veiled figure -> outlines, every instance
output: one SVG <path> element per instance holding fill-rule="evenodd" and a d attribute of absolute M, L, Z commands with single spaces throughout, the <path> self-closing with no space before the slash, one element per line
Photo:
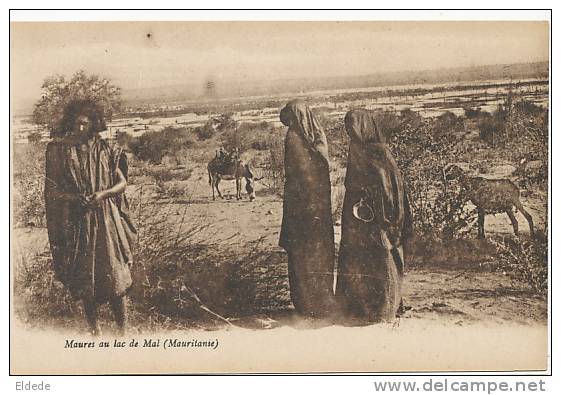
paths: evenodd
<path fill-rule="evenodd" d="M 347 113 L 345 120 L 345 127 L 350 139 L 348 161 L 345 183 L 346 191 L 343 205 L 342 222 L 342 235 L 338 263 L 336 294 L 342 308 L 348 316 L 372 322 L 389 321 L 394 319 L 401 302 L 401 292 L 404 267 L 404 256 L 403 247 L 405 240 L 413 232 L 409 204 L 401 174 L 372 112 L 364 110 L 355 110 Z"/>
<path fill-rule="evenodd" d="M 334 235 L 331 208 L 331 188 L 329 171 L 327 139 L 320 124 L 310 109 L 301 101 L 295 100 L 288 103 L 280 113 L 281 122 L 289 127 L 285 142 L 285 181 L 282 225 L 279 245 L 288 252 L 288 269 L 291 299 L 297 312 L 314 317 L 325 317 L 333 313 L 335 305 L 333 290 L 334 274 Z"/>

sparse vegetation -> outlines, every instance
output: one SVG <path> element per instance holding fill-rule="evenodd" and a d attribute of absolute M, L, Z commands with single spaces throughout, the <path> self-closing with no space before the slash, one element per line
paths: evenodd
<path fill-rule="evenodd" d="M 129 316 L 133 330 L 185 328 L 208 328 L 224 325 L 237 325 L 244 317 L 290 308 L 285 254 L 257 238 L 240 242 L 220 239 L 223 222 L 200 221 L 192 215 L 193 204 L 203 204 L 207 210 L 207 181 L 206 164 L 221 144 L 228 150 L 236 147 L 247 156 L 251 167 L 265 177 L 259 182 L 258 199 L 267 193 L 283 196 L 284 176 L 284 128 L 275 127 L 271 122 L 236 122 L 232 111 L 253 110 L 252 116 L 264 115 L 262 109 L 281 108 L 280 100 L 263 100 L 237 105 L 205 104 L 191 110 L 211 117 L 204 125 L 199 127 L 178 124 L 160 132 L 148 131 L 137 137 L 116 131 L 116 141 L 131 153 L 128 195 L 139 234 L 133 270 L 134 285 L 131 291 Z M 529 102 L 513 97 L 491 114 L 467 103 L 464 117 L 449 111 L 429 119 L 412 110 L 379 112 L 379 125 L 387 135 L 393 152 L 404 175 L 413 212 L 416 233 L 411 260 L 429 267 L 440 264 L 469 264 L 471 271 L 489 267 L 529 287 L 537 294 L 544 295 L 547 290 L 547 244 L 544 234 L 535 241 L 504 237 L 492 230 L 487 241 L 475 240 L 475 212 L 455 185 L 444 180 L 442 168 L 449 163 L 467 160 L 472 171 L 493 175 L 496 164 L 518 165 L 522 159 L 543 165 L 531 176 L 525 173 L 524 178 L 535 202 L 541 202 L 547 191 L 548 110 Z M 38 255 L 17 255 L 14 288 L 17 317 L 33 325 L 45 324 L 75 326 L 82 311 L 81 304 L 73 301 L 59 282 L 54 279 L 49 252 L 42 252 Z M 31 135 L 31 144 L 14 144 L 14 224 L 19 227 L 44 226 L 44 143 Z M 332 204 L 334 223 L 340 220 L 344 195 L 343 183 L 348 143 L 340 106 L 315 108 L 328 138 L 332 171 Z M 268 196 L 263 206 L 225 203 L 222 209 L 246 210 L 239 217 L 251 217 L 250 227 L 276 238 L 280 198 Z M 372 99 L 383 93 L 344 93 L 343 98 Z M 212 225 L 217 227 L 216 234 L 209 236 Z M 321 104 L 331 98 L 312 99 Z M 159 113 L 145 113 L 145 117 L 156 117 Z M 193 186 L 201 188 L 195 197 Z M 110 316 L 107 308 L 100 316 Z M 139 126 L 136 119 L 129 128 Z"/>
<path fill-rule="evenodd" d="M 127 144 L 129 149 L 138 159 L 155 164 L 160 164 L 165 156 L 173 155 L 181 151 L 182 149 L 192 147 L 195 143 L 190 130 L 186 128 L 179 128 L 167 127 L 160 132 L 148 132 L 138 137 L 131 138 Z"/>
<path fill-rule="evenodd" d="M 45 158 L 46 144 L 42 143 L 35 143 L 31 144 L 14 144 L 13 178 L 14 182 L 13 204 L 13 215 L 14 225 L 18 227 L 24 226 L 37 227 L 45 226 L 45 206 L 43 197 L 43 193 L 45 180 Z"/>
<path fill-rule="evenodd" d="M 548 283 L 548 252 L 547 239 L 543 238 L 540 240 L 523 240 L 516 238 L 493 238 L 489 241 L 495 246 L 497 253 L 493 261 L 489 263 L 495 270 L 502 271 L 507 274 L 512 278 L 523 282 L 529 285 L 534 291 L 543 296 L 547 295 Z"/>

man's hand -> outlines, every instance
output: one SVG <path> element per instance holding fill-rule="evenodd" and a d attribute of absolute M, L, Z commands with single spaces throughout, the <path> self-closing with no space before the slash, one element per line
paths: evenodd
<path fill-rule="evenodd" d="M 91 195 L 86 198 L 90 207 L 94 207 L 98 205 L 103 200 L 107 197 L 105 191 L 97 191 Z"/>

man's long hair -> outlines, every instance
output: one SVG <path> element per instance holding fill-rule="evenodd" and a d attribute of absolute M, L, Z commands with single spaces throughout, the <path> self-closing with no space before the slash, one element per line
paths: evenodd
<path fill-rule="evenodd" d="M 51 137 L 63 137 L 68 135 L 72 130 L 74 126 L 76 118 L 81 115 L 84 115 L 88 117 L 90 122 L 89 131 L 91 135 L 98 133 L 106 129 L 106 124 L 102 107 L 94 101 L 90 99 L 77 99 L 69 102 L 64 109 L 63 116 L 58 128 L 54 129 L 51 133 Z"/>

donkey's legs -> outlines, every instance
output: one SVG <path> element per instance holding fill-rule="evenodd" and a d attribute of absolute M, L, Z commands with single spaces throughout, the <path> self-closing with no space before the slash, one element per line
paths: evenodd
<path fill-rule="evenodd" d="M 240 178 L 236 178 L 235 180 L 236 184 L 236 198 L 237 200 L 241 200 L 242 199 L 241 194 L 241 180 Z"/>
<path fill-rule="evenodd" d="M 221 179 L 217 179 L 215 184 L 216 190 L 218 194 L 218 195 L 221 199 L 225 199 L 224 198 L 218 187 L 220 180 Z"/>

